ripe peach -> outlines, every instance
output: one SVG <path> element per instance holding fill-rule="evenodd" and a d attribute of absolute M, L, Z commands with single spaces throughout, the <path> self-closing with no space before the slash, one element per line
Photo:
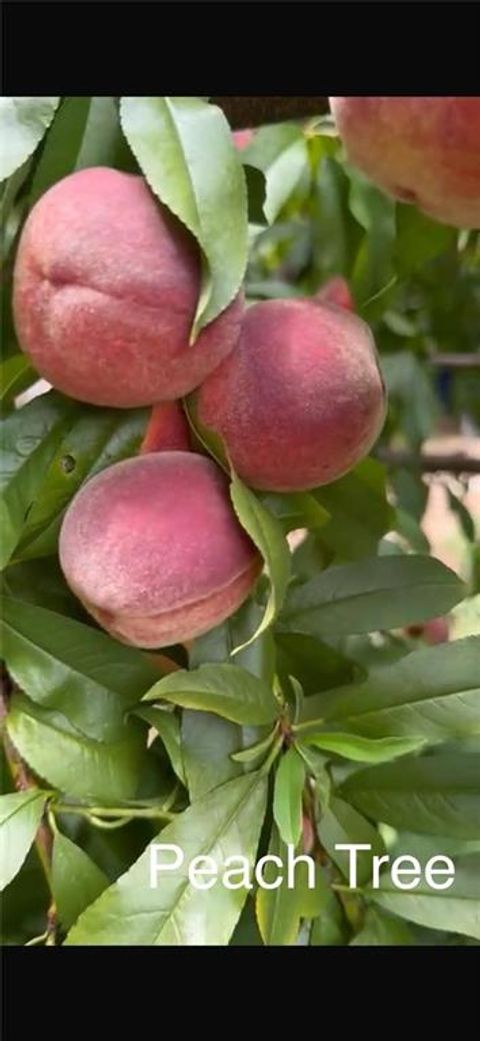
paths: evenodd
<path fill-rule="evenodd" d="M 66 512 L 60 535 L 60 562 L 68 584 L 97 622 L 120 641 L 144 648 L 156 648 L 186 641 L 202 634 L 229 617 L 248 596 L 261 569 L 259 554 L 238 522 L 230 502 L 226 478 L 211 460 L 193 453 L 173 451 L 147 455 L 119 462 L 94 477 L 79 491 Z"/>
<path fill-rule="evenodd" d="M 355 311 L 355 303 L 350 289 L 346 279 L 341 276 L 333 276 L 326 281 L 317 292 L 313 298 L 316 301 L 326 304 L 333 304 L 351 311 Z"/>
<path fill-rule="evenodd" d="M 191 447 L 190 438 L 190 428 L 183 409 L 181 403 L 177 401 L 163 402 L 153 407 L 139 452 L 141 454 L 170 450 L 189 451 Z"/>
<path fill-rule="evenodd" d="M 154 197 L 142 177 L 99 166 L 77 172 L 56 183 L 39 200 L 28 217 L 20 240 L 14 275 L 14 313 L 19 342 L 40 374 L 58 389 L 75 398 L 98 405 L 134 407 L 177 398 L 193 389 L 232 349 L 237 339 L 243 305 L 241 295 L 189 345 L 189 338 L 200 289 L 201 269 L 200 252 L 192 236 Z"/>
<path fill-rule="evenodd" d="M 480 228 L 480 97 L 388 97 L 330 97 L 330 105 L 349 160 L 371 178 L 374 183 L 402 201 L 415 203 L 423 211 L 439 221 L 462 228 Z"/>
<path fill-rule="evenodd" d="M 247 484 L 262 490 L 284 492 L 307 489 L 333 481 L 344 474 L 368 452 L 379 434 L 385 415 L 385 394 L 373 340 L 368 326 L 358 317 L 331 304 L 326 305 L 314 300 L 267 300 L 254 305 L 246 312 L 238 345 L 229 357 L 209 376 L 196 393 L 198 421 L 222 437 L 234 468 Z"/>

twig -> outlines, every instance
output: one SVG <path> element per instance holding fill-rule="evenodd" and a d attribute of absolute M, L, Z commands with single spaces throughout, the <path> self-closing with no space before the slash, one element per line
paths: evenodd
<path fill-rule="evenodd" d="M 441 454 L 431 453 L 419 454 L 406 450 L 400 450 L 385 448 L 378 448 L 375 454 L 379 460 L 389 466 L 418 470 L 423 473 L 432 473 L 441 471 L 459 474 L 475 474 L 480 473 L 480 459 L 458 453 L 454 454 Z"/>
<path fill-rule="evenodd" d="M 456 369 L 476 369 L 480 368 L 480 352 L 472 352 L 470 353 L 452 353 L 434 354 L 430 356 L 428 360 L 431 365 L 441 368 Z"/>
<path fill-rule="evenodd" d="M 136 818 L 164 820 L 170 822 L 176 818 L 176 814 L 160 807 L 145 808 L 125 807 L 114 808 L 110 807 L 83 806 L 78 804 L 71 804 L 63 802 L 52 802 L 50 808 L 55 813 L 72 814 L 81 816 L 119 820 L 126 818 L 131 819 Z"/>
<path fill-rule="evenodd" d="M 253 128 L 272 123 L 300 119 L 323 114 L 328 112 L 328 97 L 301 96 L 297 97 L 282 96 L 276 97 L 272 96 L 262 97 L 255 96 L 233 97 L 213 97 L 211 101 L 221 107 L 233 129 Z"/>

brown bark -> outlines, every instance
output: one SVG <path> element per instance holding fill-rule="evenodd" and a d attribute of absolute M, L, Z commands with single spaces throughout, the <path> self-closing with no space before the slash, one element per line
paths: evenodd
<path fill-rule="evenodd" d="M 272 123 L 301 119 L 324 114 L 328 111 L 328 101 L 326 97 L 303 96 L 299 97 L 281 96 L 268 96 L 264 97 L 252 96 L 235 97 L 227 96 L 225 97 L 212 97 L 210 101 L 221 107 L 233 129 L 253 128 Z"/>

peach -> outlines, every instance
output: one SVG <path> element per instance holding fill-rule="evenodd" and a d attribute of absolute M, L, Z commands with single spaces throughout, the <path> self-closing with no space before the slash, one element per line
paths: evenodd
<path fill-rule="evenodd" d="M 234 144 L 238 151 L 241 151 L 250 145 L 254 138 L 254 129 L 246 128 L 244 129 L 237 130 L 232 133 Z"/>
<path fill-rule="evenodd" d="M 480 97 L 460 97 L 330 97 L 330 106 L 350 162 L 361 170 L 377 185 L 393 196 L 405 202 L 415 203 L 425 213 L 441 222 L 461 228 L 480 228 Z"/>
<path fill-rule="evenodd" d="M 188 343 L 201 285 L 201 256 L 194 239 L 174 216 L 156 200 L 142 177 L 98 166 L 76 172 L 59 181 L 42 196 L 31 211 L 21 235 L 14 273 L 14 315 L 19 342 L 40 374 L 56 388 L 77 399 L 99 405 L 122 407 L 141 406 L 178 398 L 193 389 L 228 354 L 237 340 L 243 304 L 241 294 L 201 332 L 193 346 Z"/>
<path fill-rule="evenodd" d="M 71 502 L 62 524 L 59 547 L 61 568 L 71 589 L 100 625 L 121 642 L 144 648 L 157 648 L 187 641 L 208 631 L 231 615 L 248 596 L 262 567 L 259 554 L 238 522 L 230 502 L 227 479 L 211 460 L 193 453 L 171 451 L 141 456 L 116 463 L 87 482 Z"/>
<path fill-rule="evenodd" d="M 385 414 L 385 394 L 373 339 L 368 327 L 359 317 L 331 304 L 323 304 L 314 300 L 269 300 L 256 304 L 246 311 L 238 346 L 206 380 L 195 394 L 197 414 L 200 423 L 220 435 L 235 470 L 246 483 L 257 489 L 284 492 L 309 489 L 335 480 L 347 472 L 369 451 L 381 430 Z"/>
<path fill-rule="evenodd" d="M 439 616 L 417 625 L 413 624 L 406 628 L 406 634 L 411 637 L 423 639 L 428 645 L 434 645 L 449 641 L 450 627 L 449 619 L 444 616 Z"/>
<path fill-rule="evenodd" d="M 183 409 L 181 403 L 177 401 L 156 404 L 152 409 L 144 437 L 139 450 L 140 454 L 170 450 L 190 451 L 191 446 L 189 425 Z"/>
<path fill-rule="evenodd" d="M 346 279 L 341 276 L 333 276 L 324 283 L 317 292 L 313 299 L 325 304 L 333 304 L 339 307 L 342 307 L 350 311 L 355 311 L 355 303 L 350 289 Z"/>

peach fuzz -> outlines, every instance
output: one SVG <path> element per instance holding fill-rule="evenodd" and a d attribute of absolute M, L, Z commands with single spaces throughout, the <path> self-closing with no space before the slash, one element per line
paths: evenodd
<path fill-rule="evenodd" d="M 461 228 L 480 228 L 480 97 L 379 97 L 330 97 L 330 106 L 350 162 L 361 170 L 377 185 L 393 196 L 405 202 L 415 203 L 419 209 L 439 221 Z"/>
<path fill-rule="evenodd" d="M 153 407 L 139 451 L 140 454 L 162 451 L 174 450 L 189 451 L 191 447 L 189 424 L 180 402 L 174 401 L 161 403 Z"/>
<path fill-rule="evenodd" d="M 334 481 L 354 466 L 371 448 L 381 429 L 385 415 L 385 395 L 374 343 L 368 326 L 358 317 L 331 304 L 323 304 L 315 300 L 271 300 L 253 305 L 246 313 L 238 347 L 201 386 L 195 396 L 199 422 L 220 435 L 236 472 L 248 484 L 257 489 L 284 492 L 304 490 Z"/>
<path fill-rule="evenodd" d="M 200 290 L 201 276 L 200 254 L 196 242 L 179 221 L 153 196 L 143 178 L 101 166 L 76 172 L 59 181 L 40 198 L 27 219 L 20 240 L 14 274 L 14 316 L 19 342 L 39 373 L 56 388 L 73 397 L 92 404 L 119 407 L 143 406 L 181 397 L 198 385 L 232 349 L 238 336 L 243 304 L 241 293 L 190 345 L 189 339 Z"/>
<path fill-rule="evenodd" d="M 260 556 L 239 523 L 231 506 L 227 479 L 211 460 L 193 453 L 161 452 L 119 462 L 97 475 L 82 488 L 67 509 L 60 535 L 60 561 L 67 583 L 98 623 L 120 641 L 144 648 L 157 648 L 183 642 L 205 633 L 231 615 L 249 595 L 261 568 Z"/>

